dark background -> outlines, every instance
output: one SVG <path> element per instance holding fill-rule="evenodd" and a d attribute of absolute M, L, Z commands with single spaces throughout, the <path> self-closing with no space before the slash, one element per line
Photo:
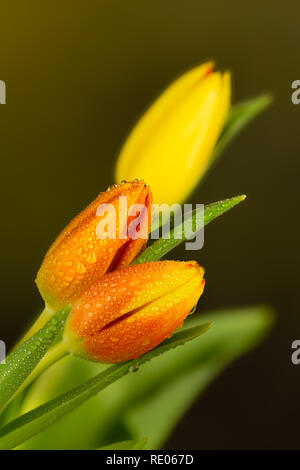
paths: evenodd
<path fill-rule="evenodd" d="M 300 338 L 298 241 L 299 235 L 300 106 L 291 104 L 291 82 L 300 78 L 299 63 L 300 30 L 299 25 L 300 2 L 289 0 L 277 5 L 272 1 L 239 1 L 111 0 L 18 1 L 10 0 L 0 4 L 0 78 L 7 83 L 7 105 L 0 107 L 1 186 L 3 191 L 1 201 L 1 299 L 0 338 L 11 344 L 43 305 L 33 281 L 42 258 L 50 243 L 70 219 L 112 181 L 114 162 L 123 141 L 136 119 L 169 82 L 190 67 L 206 59 L 215 58 L 219 67 L 231 69 L 233 74 L 233 102 L 270 90 L 276 98 L 273 106 L 250 126 L 230 147 L 193 198 L 193 202 L 210 202 L 241 193 L 249 195 L 246 202 L 207 228 L 204 249 L 195 255 L 206 269 L 207 287 L 200 304 L 203 310 L 241 304 L 269 303 L 275 307 L 278 318 L 272 333 L 260 348 L 235 363 L 207 390 L 186 416 L 168 443 L 168 448 L 299 448 L 298 432 L 300 419 L 299 393 L 300 383 L 300 368 L 291 364 L 291 342 Z M 175 256 L 194 258 L 195 254 L 179 252 Z M 171 174 L 165 184 L 172 184 Z"/>

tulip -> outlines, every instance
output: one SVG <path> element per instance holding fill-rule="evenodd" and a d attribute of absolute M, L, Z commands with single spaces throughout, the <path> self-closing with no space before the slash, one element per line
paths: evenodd
<path fill-rule="evenodd" d="M 230 103 L 230 77 L 228 73 L 213 72 L 213 64 L 208 62 L 193 69 L 185 74 L 168 87 L 164 93 L 157 99 L 137 124 L 127 139 L 118 158 L 116 170 L 116 181 L 141 177 L 145 178 L 151 187 L 154 196 L 155 202 L 161 204 L 166 203 L 170 204 L 183 202 L 200 179 L 209 165 L 215 145 L 224 125 Z M 166 184 L 166 175 L 170 175 L 169 184 Z"/>
<path fill-rule="evenodd" d="M 117 363 L 138 357 L 156 346 L 172 334 L 174 330 L 180 327 L 188 314 L 192 311 L 204 289 L 203 269 L 195 262 L 159 261 L 135 265 L 112 272 L 106 275 L 87 289 L 74 305 L 67 321 L 64 337 L 65 342 L 72 353 L 91 360 L 107 363 Z"/>
<path fill-rule="evenodd" d="M 51 246 L 44 259 L 37 276 L 36 282 L 48 309 L 56 310 L 67 304 L 73 304 L 78 297 L 92 284 L 107 272 L 130 264 L 146 243 L 150 225 L 150 208 L 152 200 L 150 189 L 143 181 L 135 181 L 113 186 L 98 196 L 88 207 L 71 221 Z M 109 204 L 115 211 L 115 233 L 113 237 L 99 238 L 98 225 L 101 219 L 97 211 L 101 207 L 105 207 Z M 140 204 L 147 209 L 141 215 L 140 223 L 146 225 L 146 238 L 130 238 L 127 228 L 134 218 L 129 211 L 134 204 Z M 125 212 L 119 214 L 121 196 L 127 196 L 127 207 Z"/>

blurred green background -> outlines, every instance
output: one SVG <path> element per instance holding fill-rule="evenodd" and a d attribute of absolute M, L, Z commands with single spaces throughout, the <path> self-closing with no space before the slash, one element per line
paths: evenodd
<path fill-rule="evenodd" d="M 192 202 L 205 203 L 242 193 L 249 195 L 246 202 L 207 228 L 204 250 L 194 253 L 180 250 L 172 256 L 179 258 L 196 258 L 206 269 L 207 286 L 199 306 L 205 311 L 219 307 L 269 302 L 278 312 L 277 322 L 270 336 L 260 348 L 235 363 L 211 386 L 185 417 L 168 442 L 167 448 L 300 448 L 298 439 L 300 370 L 291 363 L 291 342 L 300 337 L 299 302 L 299 197 L 298 193 L 300 136 L 299 129 L 300 107 L 291 103 L 291 82 L 299 78 L 300 4 L 295 0 L 288 0 L 279 6 L 269 0 L 245 2 L 235 0 L 207 2 L 167 0 L 161 1 L 113 0 L 15 1 L 1 1 L 0 78 L 7 84 L 7 104 L 0 107 L 1 188 L 2 248 L 0 338 L 11 344 L 43 305 L 34 284 L 35 274 L 49 245 L 67 222 L 113 181 L 114 163 L 121 145 L 135 121 L 167 84 L 187 69 L 206 59 L 215 58 L 219 67 L 232 69 L 234 102 L 270 90 L 276 98 L 273 106 L 253 123 L 229 148 L 193 197 Z M 172 175 L 167 175 L 166 184 L 172 184 Z"/>

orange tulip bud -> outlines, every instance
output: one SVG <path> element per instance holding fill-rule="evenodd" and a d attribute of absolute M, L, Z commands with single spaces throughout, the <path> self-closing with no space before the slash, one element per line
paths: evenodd
<path fill-rule="evenodd" d="M 133 181 L 115 185 L 99 195 L 89 206 L 72 220 L 54 242 L 48 251 L 38 272 L 36 281 L 41 294 L 47 306 L 56 310 L 66 304 L 72 304 L 86 289 L 107 272 L 130 264 L 144 246 L 150 229 L 151 217 L 150 209 L 152 197 L 149 187 L 142 181 Z M 138 217 L 140 225 L 146 227 L 146 235 L 142 237 L 131 237 L 127 229 Z M 111 225 L 105 228 L 107 216 L 106 207 L 113 210 L 116 219 L 112 221 L 112 227 L 116 229 L 114 234 L 110 233 Z M 134 214 L 129 210 L 137 204 L 141 204 L 146 210 Z M 126 199 L 126 207 L 120 204 Z M 104 230 L 103 237 L 98 233 Z M 103 227 L 99 227 L 103 221 Z"/>
<path fill-rule="evenodd" d="M 89 359 L 106 363 L 117 363 L 138 357 L 156 346 L 172 334 L 174 330 L 181 326 L 185 318 L 197 303 L 199 298 L 203 291 L 205 282 L 203 278 L 204 270 L 195 262 L 159 261 L 131 266 L 108 274 L 91 286 L 80 298 L 73 307 L 67 322 L 64 339 L 69 345 L 71 352 Z"/>

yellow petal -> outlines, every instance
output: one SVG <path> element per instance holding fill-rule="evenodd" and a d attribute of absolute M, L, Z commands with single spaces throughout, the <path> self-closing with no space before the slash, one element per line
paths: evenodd
<path fill-rule="evenodd" d="M 125 143 L 118 160 L 116 174 L 117 180 L 130 179 L 137 177 L 143 177 L 149 182 L 154 196 L 154 202 L 171 204 L 183 201 L 199 180 L 208 166 L 215 145 L 224 124 L 230 103 L 230 81 L 229 74 L 210 73 L 213 64 L 209 63 L 196 68 L 184 75 L 166 90 L 138 123 Z"/>

